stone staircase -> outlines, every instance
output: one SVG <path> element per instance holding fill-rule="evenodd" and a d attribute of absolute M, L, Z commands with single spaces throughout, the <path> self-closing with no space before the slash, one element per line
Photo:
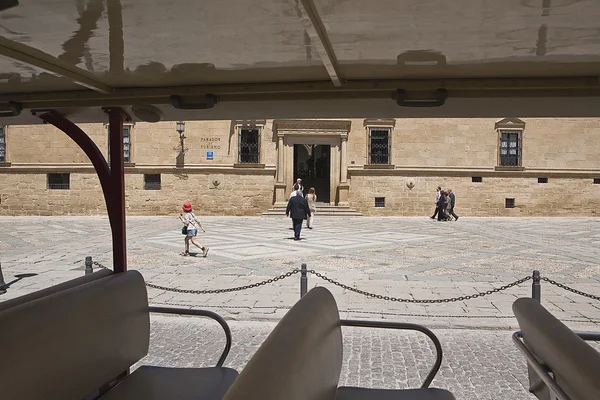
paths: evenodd
<path fill-rule="evenodd" d="M 333 206 L 328 204 L 316 202 L 317 210 L 317 214 L 319 217 L 328 216 L 362 216 L 362 214 L 351 208 L 347 206 Z M 262 212 L 262 216 L 285 216 L 286 206 L 274 206 L 274 207 L 263 213 Z"/>

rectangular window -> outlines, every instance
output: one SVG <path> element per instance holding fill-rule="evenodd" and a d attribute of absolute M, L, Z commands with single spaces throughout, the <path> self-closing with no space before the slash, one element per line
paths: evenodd
<path fill-rule="evenodd" d="M 368 164 L 390 164 L 390 134 L 391 128 L 369 128 L 369 157 Z"/>
<path fill-rule="evenodd" d="M 505 201 L 505 208 L 515 208 L 515 199 L 513 198 L 506 198 Z"/>
<path fill-rule="evenodd" d="M 47 176 L 47 188 L 55 190 L 66 190 L 70 189 L 70 173 L 48 173 Z"/>
<path fill-rule="evenodd" d="M 375 200 L 375 207 L 385 207 L 385 197 L 376 197 Z"/>
<path fill-rule="evenodd" d="M 249 163 L 258 164 L 260 159 L 260 128 L 239 128 L 239 163 Z"/>
<path fill-rule="evenodd" d="M 548 178 L 540 178 L 542 177 L 538 178 L 538 183 L 548 183 Z"/>
<path fill-rule="evenodd" d="M 130 136 L 131 126 L 123 126 L 123 147 L 124 163 L 131 163 L 130 151 L 131 147 L 131 143 Z M 108 149 L 109 149 L 107 158 L 110 163 L 110 127 L 108 127 Z"/>
<path fill-rule="evenodd" d="M 594 184 L 600 184 L 600 178 L 594 178 L 593 183 Z"/>
<path fill-rule="evenodd" d="M 161 175 L 159 174 L 144 174 L 144 190 L 160 190 L 161 188 Z"/>
<path fill-rule="evenodd" d="M 475 183 L 481 183 L 482 181 L 482 177 L 472 177 L 472 182 Z"/>
<path fill-rule="evenodd" d="M 509 130 L 500 130 L 500 166 L 520 166 L 521 162 L 520 157 L 520 137 L 521 131 Z"/>

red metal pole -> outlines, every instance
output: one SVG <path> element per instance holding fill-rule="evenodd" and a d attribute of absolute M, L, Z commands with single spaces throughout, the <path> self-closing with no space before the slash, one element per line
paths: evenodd
<path fill-rule="evenodd" d="M 110 201 L 112 202 L 109 214 L 111 225 L 113 244 L 113 269 L 115 273 L 123 272 L 127 271 L 126 244 L 125 196 L 124 170 L 123 137 L 123 121 L 126 115 L 122 109 L 118 108 L 111 108 L 106 110 L 109 116 L 110 148 L 110 173 L 111 177 L 109 185 L 111 196 Z"/>
<path fill-rule="evenodd" d="M 79 145 L 91 161 L 98 175 L 104 195 L 112 233 L 113 255 L 113 269 L 115 273 L 127 271 L 125 208 L 124 183 L 123 132 L 123 119 L 130 119 L 123 110 L 118 108 L 112 108 L 105 111 L 109 114 L 110 144 L 110 169 L 104 157 L 91 138 L 75 124 L 55 111 L 47 111 L 38 116 L 43 120 L 53 125 L 65 133 Z"/>

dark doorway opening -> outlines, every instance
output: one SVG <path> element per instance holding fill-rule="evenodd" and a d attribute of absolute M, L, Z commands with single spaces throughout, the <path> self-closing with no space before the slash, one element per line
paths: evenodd
<path fill-rule="evenodd" d="M 307 194 L 310 188 L 314 186 L 317 196 L 318 202 L 330 203 L 330 169 L 331 145 L 314 145 L 294 144 L 294 183 L 297 178 L 301 178 L 304 189 L 304 194 Z"/>

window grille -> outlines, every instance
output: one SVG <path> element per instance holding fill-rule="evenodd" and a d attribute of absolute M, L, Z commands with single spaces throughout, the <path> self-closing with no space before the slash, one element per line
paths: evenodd
<path fill-rule="evenodd" d="M 48 173 L 47 176 L 47 188 L 53 190 L 66 190 L 70 189 L 70 173 Z"/>
<path fill-rule="evenodd" d="M 160 190 L 161 188 L 161 175 L 159 174 L 144 174 L 144 190 Z"/>
<path fill-rule="evenodd" d="M 520 137 L 521 131 L 500 130 L 500 166 L 520 166 Z"/>
<path fill-rule="evenodd" d="M 239 163 L 251 163 L 258 164 L 260 159 L 260 132 L 259 128 L 240 128 L 239 133 Z"/>
<path fill-rule="evenodd" d="M 390 164 L 390 128 L 370 128 L 369 149 L 369 157 L 368 164 Z"/>

